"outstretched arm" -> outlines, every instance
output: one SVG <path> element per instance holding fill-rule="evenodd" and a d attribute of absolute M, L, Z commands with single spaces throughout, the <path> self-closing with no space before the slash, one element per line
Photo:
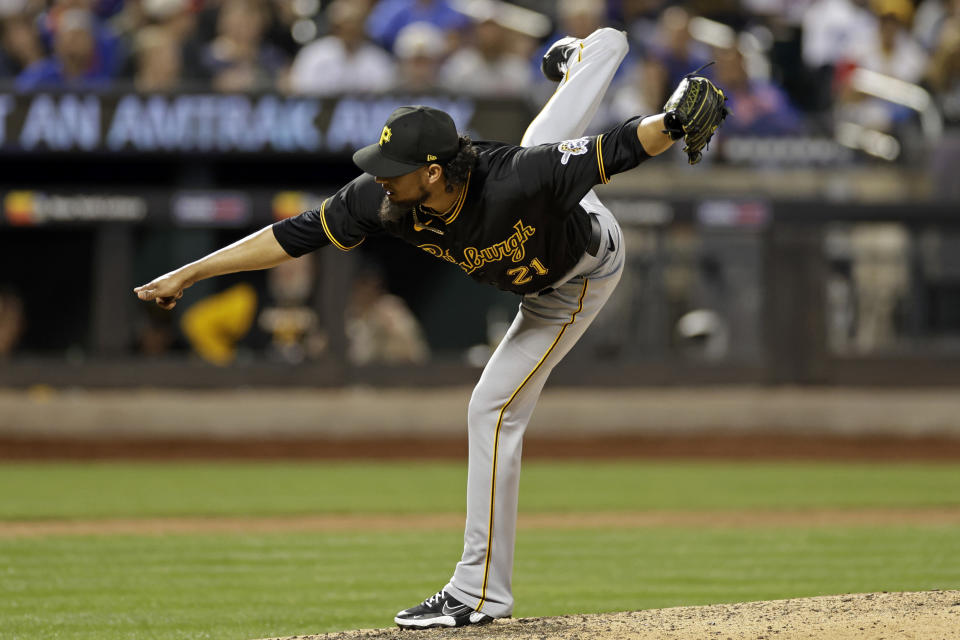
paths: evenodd
<path fill-rule="evenodd" d="M 644 150 L 648 155 L 653 156 L 659 155 L 671 147 L 675 141 L 665 129 L 664 114 L 654 115 L 643 118 L 637 128 L 637 136 Z"/>
<path fill-rule="evenodd" d="M 186 288 L 203 279 L 236 272 L 270 268 L 292 258 L 276 240 L 272 227 L 268 226 L 230 245 L 134 289 L 139 299 L 146 301 L 153 300 L 160 306 L 166 309 L 172 309 Z"/>

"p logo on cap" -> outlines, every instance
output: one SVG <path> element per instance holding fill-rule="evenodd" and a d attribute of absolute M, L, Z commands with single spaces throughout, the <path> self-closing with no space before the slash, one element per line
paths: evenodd
<path fill-rule="evenodd" d="M 369 175 L 386 178 L 405 175 L 431 162 L 445 163 L 456 157 L 460 149 L 460 139 L 454 122 L 449 114 L 431 107 L 420 105 L 398 107 L 386 121 L 378 141 L 359 149 L 353 156 L 354 163 Z"/>

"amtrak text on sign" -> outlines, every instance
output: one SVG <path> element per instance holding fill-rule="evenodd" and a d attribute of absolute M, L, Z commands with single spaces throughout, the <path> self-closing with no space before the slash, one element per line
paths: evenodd
<path fill-rule="evenodd" d="M 192 153 L 215 154 L 300 154 L 326 156 L 346 156 L 355 149 L 377 140 L 384 119 L 397 107 L 406 104 L 427 104 L 448 111 L 463 131 L 486 138 L 509 140 L 520 137 L 530 112 L 524 101 L 507 104 L 459 96 L 425 95 L 388 95 L 323 98 L 269 94 L 183 94 L 173 95 L 45 93 L 26 94 L 0 93 L 0 152 L 7 155 L 73 152 L 176 154 Z"/>

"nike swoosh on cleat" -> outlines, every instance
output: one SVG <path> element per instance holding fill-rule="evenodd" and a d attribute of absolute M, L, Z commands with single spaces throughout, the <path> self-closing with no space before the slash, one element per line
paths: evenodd
<path fill-rule="evenodd" d="M 453 616 L 461 614 L 471 609 L 467 605 L 461 604 L 456 607 L 450 608 L 446 602 L 444 602 L 441 611 L 443 615 L 448 615 Z"/>

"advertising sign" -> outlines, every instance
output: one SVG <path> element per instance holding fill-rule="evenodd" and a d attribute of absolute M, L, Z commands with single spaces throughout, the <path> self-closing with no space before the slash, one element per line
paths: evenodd
<path fill-rule="evenodd" d="M 485 101 L 464 96 L 418 95 L 356 96 L 325 98 L 271 94 L 161 94 L 0 93 L 0 154 L 24 154 L 94 152 L 112 154 L 304 154 L 342 156 L 376 140 L 388 115 L 398 106 L 424 103 L 449 112 L 462 131 L 490 139 L 519 140 L 530 117 L 530 107 L 524 102 Z"/>

